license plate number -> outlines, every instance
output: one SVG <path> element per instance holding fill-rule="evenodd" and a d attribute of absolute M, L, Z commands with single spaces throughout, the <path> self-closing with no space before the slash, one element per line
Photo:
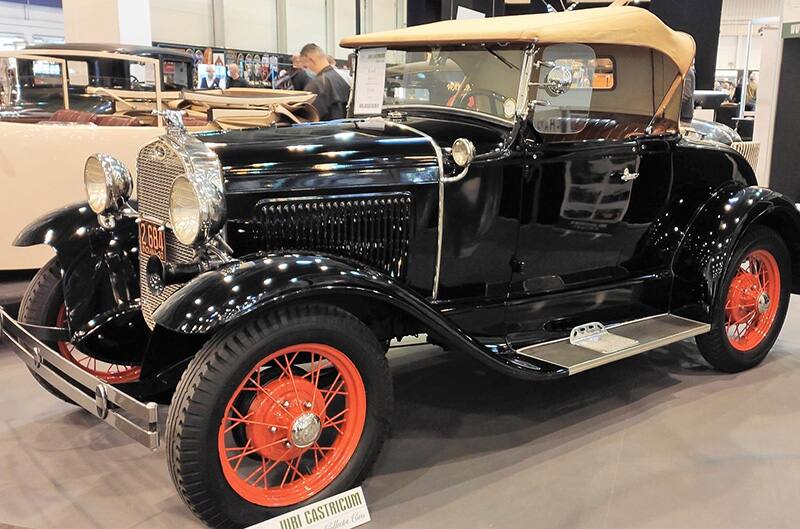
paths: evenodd
<path fill-rule="evenodd" d="M 141 254 L 146 255 L 155 255 L 159 257 L 163 263 L 166 261 L 166 251 L 165 232 L 156 224 L 141 219 L 139 226 L 139 237 Z"/>

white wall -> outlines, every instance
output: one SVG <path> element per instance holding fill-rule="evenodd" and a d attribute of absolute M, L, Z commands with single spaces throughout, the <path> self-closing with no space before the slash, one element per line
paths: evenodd
<path fill-rule="evenodd" d="M 743 69 L 745 65 L 747 54 L 747 36 L 728 35 L 720 37 L 716 66 L 717 69 Z M 752 41 L 750 58 L 748 70 L 759 70 L 761 65 L 761 59 L 764 37 L 760 36 L 754 32 Z"/>
<path fill-rule="evenodd" d="M 224 41 L 226 47 L 231 48 L 264 51 L 274 51 L 278 49 L 277 26 L 277 0 L 260 0 L 247 2 L 240 0 L 225 0 L 223 4 L 224 22 Z"/>
<path fill-rule="evenodd" d="M 371 32 L 374 31 L 380 31 L 398 28 L 397 0 L 373 0 L 368 9 L 370 15 L 367 30 Z"/>
<path fill-rule="evenodd" d="M 63 14 L 61 9 L 35 6 L 27 6 L 22 4 L 0 1 L 0 48 L 3 42 L 9 42 L 18 37 L 30 43 L 43 39 L 63 39 L 64 35 Z"/>
<path fill-rule="evenodd" d="M 326 27 L 326 0 L 286 0 L 286 53 L 296 53 L 307 43 L 313 42 L 324 48 L 326 47 L 327 38 Z"/>
<path fill-rule="evenodd" d="M 344 59 L 353 50 L 344 49 L 338 46 L 338 44 L 342 38 L 355 34 L 355 2 L 352 0 L 333 0 L 333 6 L 334 15 L 333 26 L 334 31 L 333 40 L 333 54 L 338 58 Z"/>
<path fill-rule="evenodd" d="M 150 32 L 153 41 L 200 46 L 224 47 L 262 51 L 297 52 L 306 42 L 316 42 L 338 58 L 345 58 L 350 51 L 338 47 L 339 40 L 355 32 L 355 0 L 150 0 Z M 32 43 L 35 37 L 64 38 L 64 15 L 62 10 L 11 3 L 0 0 L 0 45 L 13 39 L 10 35 L 18 35 Z M 405 26 L 406 0 L 361 0 L 363 12 L 362 31 L 376 31 Z M 279 27 L 278 15 L 281 11 L 277 5 L 282 2 L 285 6 L 285 24 Z M 285 46 L 279 38 L 280 29 L 286 33 Z M 95 21 L 80 20 L 85 25 L 97 25 Z M 223 20 L 217 20 L 215 32 L 214 16 Z"/>
<path fill-rule="evenodd" d="M 152 37 L 154 41 L 201 46 L 213 46 L 214 41 L 212 0 L 151 0 L 150 4 Z M 238 0 L 243 3 L 251 3 Z"/>

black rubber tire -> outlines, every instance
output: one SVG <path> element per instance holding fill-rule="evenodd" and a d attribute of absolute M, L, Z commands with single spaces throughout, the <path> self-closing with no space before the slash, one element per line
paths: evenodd
<path fill-rule="evenodd" d="M 251 317 L 218 333 L 200 350 L 185 371 L 176 389 L 169 412 L 165 433 L 167 462 L 173 482 L 183 500 L 196 516 L 211 527 L 224 528 L 246 527 L 354 487 L 362 481 L 374 463 L 388 433 L 393 405 L 392 379 L 382 346 L 368 328 L 351 314 L 335 307 L 324 305 L 290 307 L 268 314 Z M 226 406 L 234 390 L 252 368 L 266 355 L 283 347 L 302 342 L 316 342 L 330 345 L 347 354 L 361 374 L 367 394 L 367 415 L 363 433 L 355 452 L 341 474 L 326 488 L 306 501 L 284 508 L 269 508 L 253 504 L 240 497 L 230 486 L 224 477 L 218 455 L 217 434 Z"/>
<path fill-rule="evenodd" d="M 19 318 L 21 322 L 44 326 L 55 326 L 58 313 L 63 303 L 63 293 L 61 283 L 61 271 L 55 256 L 41 268 L 30 282 L 25 292 L 20 305 Z M 48 392 L 63 401 L 74 405 L 74 402 L 35 373 L 31 371 L 31 375 Z M 57 345 L 53 343 L 47 343 L 50 347 L 55 349 Z"/>
<path fill-rule="evenodd" d="M 792 277 L 791 256 L 783 239 L 773 230 L 762 226 L 757 225 L 749 228 L 738 243 L 722 281 L 714 303 L 712 318 L 711 331 L 695 339 L 700 352 L 707 362 L 720 371 L 734 373 L 753 368 L 762 362 L 773 346 L 780 332 L 787 312 L 791 290 Z M 737 271 L 739 265 L 747 254 L 758 249 L 766 250 L 771 253 L 777 261 L 781 282 L 780 304 L 771 328 L 763 340 L 751 350 L 743 352 L 732 347 L 727 336 L 725 326 L 725 306 L 730 285 Z"/>

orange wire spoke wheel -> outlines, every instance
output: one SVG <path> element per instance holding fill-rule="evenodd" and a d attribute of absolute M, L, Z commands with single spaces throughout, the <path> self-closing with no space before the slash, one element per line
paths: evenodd
<path fill-rule="evenodd" d="M 82 353 L 73 345 L 68 342 L 60 341 L 56 345 L 61 356 L 78 366 L 87 372 L 108 383 L 115 384 L 133 382 L 139 379 L 141 370 L 140 366 L 108 363 Z M 62 303 L 56 318 L 56 327 L 67 327 L 66 308 Z"/>
<path fill-rule="evenodd" d="M 769 333 L 776 318 L 780 303 L 781 287 L 780 269 L 774 256 L 768 251 L 760 249 L 747 254 L 740 264 L 730 284 L 725 307 L 725 328 L 729 342 L 734 349 L 744 352 L 749 351 L 760 345 Z"/>
<path fill-rule="evenodd" d="M 227 405 L 219 429 L 218 438 L 219 456 L 225 478 L 234 491 L 247 501 L 264 507 L 285 507 L 305 500 L 322 491 L 342 472 L 353 455 L 361 438 L 366 418 L 366 391 L 360 373 L 349 357 L 334 347 L 317 343 L 306 343 L 283 348 L 269 355 L 257 364 L 237 387 Z"/>

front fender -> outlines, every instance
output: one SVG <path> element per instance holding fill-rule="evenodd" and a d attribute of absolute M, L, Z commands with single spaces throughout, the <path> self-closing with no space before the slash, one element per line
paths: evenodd
<path fill-rule="evenodd" d="M 156 323 L 171 330 L 188 334 L 207 334 L 261 308 L 321 292 L 354 291 L 370 296 L 378 296 L 392 303 L 414 306 L 421 310 L 438 314 L 425 300 L 386 275 L 348 260 L 320 255 L 276 254 L 260 254 L 247 261 L 235 261 L 216 270 L 203 273 L 178 291 L 158 308 L 153 316 Z"/>
<path fill-rule="evenodd" d="M 567 372 L 554 366 L 535 365 L 520 356 L 511 354 L 499 346 L 485 346 L 461 330 L 439 312 L 433 304 L 384 274 L 347 260 L 322 255 L 274 254 L 260 254 L 245 262 L 238 261 L 200 275 L 173 295 L 156 310 L 153 317 L 158 327 L 186 335 L 208 335 L 254 312 L 266 310 L 299 300 L 322 299 L 345 295 L 360 299 L 369 298 L 391 305 L 408 317 L 416 321 L 450 348 L 464 350 L 485 364 L 508 375 L 526 379 L 539 379 L 566 376 Z"/>
<path fill-rule="evenodd" d="M 85 202 L 72 204 L 46 214 L 29 224 L 17 237 L 14 242 L 15 246 L 49 245 L 55 249 L 62 276 L 62 285 L 70 329 L 75 336 L 91 335 L 96 330 L 91 323 L 97 315 L 110 315 L 123 307 L 130 306 L 138 297 L 138 274 L 137 270 L 138 230 L 135 219 L 127 217 L 117 218 L 114 229 L 107 229 L 100 226 L 96 215 Z M 85 342 L 84 347 L 92 348 L 91 344 Z"/>
<path fill-rule="evenodd" d="M 85 244 L 102 229 L 98 224 L 96 214 L 91 210 L 86 202 L 70 204 L 41 216 L 29 224 L 18 234 L 13 243 L 14 246 L 23 247 L 45 244 L 57 250 L 65 245 L 76 244 Z"/>
<path fill-rule="evenodd" d="M 721 283 L 738 242 L 748 227 L 767 218 L 776 219 L 790 223 L 792 233 L 800 232 L 800 216 L 794 206 L 780 194 L 769 189 L 756 187 L 744 187 L 732 184 L 717 191 L 696 214 L 683 238 L 672 264 L 674 279 L 672 291 L 672 313 L 710 323 L 715 299 L 719 294 Z M 794 246 L 800 241 L 786 240 L 788 246 Z"/>

